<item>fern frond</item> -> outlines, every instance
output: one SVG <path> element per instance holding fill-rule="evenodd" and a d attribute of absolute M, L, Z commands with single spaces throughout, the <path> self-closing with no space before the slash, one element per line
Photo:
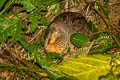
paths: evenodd
<path fill-rule="evenodd" d="M 28 34 L 34 32 L 38 26 L 38 25 L 42 25 L 47 26 L 51 23 L 44 17 L 40 16 L 41 13 L 42 15 L 42 11 L 46 9 L 45 8 L 41 8 L 39 9 L 35 10 L 37 11 L 31 12 L 28 16 L 28 22 L 31 22 L 32 24 L 27 32 Z"/>
<path fill-rule="evenodd" d="M 15 3 L 16 4 L 23 5 L 23 10 L 27 10 L 25 11 L 30 12 L 34 10 L 35 8 L 36 7 L 32 4 L 32 0 L 16 0 Z"/>
<path fill-rule="evenodd" d="M 19 37 L 20 37 L 22 32 L 22 28 L 24 28 L 24 26 L 18 16 L 19 15 L 6 15 L 8 16 L 4 15 L 0 18 L 0 43 L 4 42 L 10 37 L 11 37 L 13 42 L 16 42 Z M 8 17 L 11 16 L 10 18 Z"/>

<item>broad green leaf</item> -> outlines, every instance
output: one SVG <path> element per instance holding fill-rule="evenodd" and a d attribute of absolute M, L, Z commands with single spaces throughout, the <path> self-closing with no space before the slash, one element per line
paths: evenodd
<path fill-rule="evenodd" d="M 99 76 L 104 75 L 105 75 L 110 72 L 111 67 L 110 65 L 111 57 L 107 55 L 79 55 L 81 56 L 77 56 L 79 57 L 77 58 L 70 59 L 60 63 L 61 64 L 56 65 L 52 65 L 51 68 L 62 77 L 63 76 L 70 76 L 76 78 L 78 80 L 98 80 Z"/>
<path fill-rule="evenodd" d="M 1 10 L 2 9 L 4 5 L 7 0 L 0 0 L 0 12 Z"/>
<path fill-rule="evenodd" d="M 4 42 L 9 38 L 7 37 L 11 37 L 14 43 L 15 42 L 16 42 L 19 37 L 20 37 L 22 32 L 22 28 L 24 28 L 24 25 L 23 25 L 21 20 L 19 19 L 18 15 L 3 15 L 0 19 L 0 42 Z M 8 17 L 11 16 L 11 18 Z"/>
<path fill-rule="evenodd" d="M 89 42 L 89 38 L 83 34 L 77 33 L 73 33 L 75 34 L 72 34 L 70 39 L 71 43 L 75 45 L 77 47 L 83 47 L 81 46 L 87 42 Z"/>

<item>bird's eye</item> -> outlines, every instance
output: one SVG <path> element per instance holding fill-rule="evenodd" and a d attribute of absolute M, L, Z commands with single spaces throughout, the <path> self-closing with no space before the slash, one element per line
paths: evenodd
<path fill-rule="evenodd" d="M 49 43 L 55 43 L 58 38 L 60 37 L 60 33 L 58 31 L 54 31 L 52 34 L 52 35 L 50 39 Z"/>
<path fill-rule="evenodd" d="M 60 36 L 60 33 L 58 29 L 57 29 L 55 30 L 54 30 L 51 37 L 55 38 Z"/>
<path fill-rule="evenodd" d="M 53 35 L 54 38 L 58 36 L 59 33 L 58 32 L 54 32 Z"/>

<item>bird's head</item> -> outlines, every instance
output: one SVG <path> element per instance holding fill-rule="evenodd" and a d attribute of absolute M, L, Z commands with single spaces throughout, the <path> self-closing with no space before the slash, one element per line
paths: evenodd
<path fill-rule="evenodd" d="M 63 30 L 61 26 L 63 25 L 57 25 L 59 24 L 55 25 L 56 24 L 53 25 L 52 24 L 48 30 L 48 31 L 45 41 L 45 49 L 49 52 L 55 52 L 60 53 L 64 52 L 65 48 L 66 48 L 67 40 L 66 34 L 64 28 Z"/>

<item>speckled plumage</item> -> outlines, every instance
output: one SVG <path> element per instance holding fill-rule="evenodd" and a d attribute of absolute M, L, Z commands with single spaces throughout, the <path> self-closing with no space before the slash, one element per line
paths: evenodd
<path fill-rule="evenodd" d="M 45 39 L 45 49 L 49 52 L 54 52 L 61 53 L 61 54 L 67 51 L 68 47 L 69 47 L 73 44 L 70 43 L 70 36 L 74 33 L 80 33 L 84 34 L 88 36 L 88 35 L 90 32 L 89 28 L 88 27 L 87 21 L 86 21 L 85 17 L 83 17 L 80 13 L 76 12 L 66 12 L 62 14 L 61 14 L 56 17 L 55 18 L 53 22 L 52 22 L 47 30 L 47 33 Z"/>

